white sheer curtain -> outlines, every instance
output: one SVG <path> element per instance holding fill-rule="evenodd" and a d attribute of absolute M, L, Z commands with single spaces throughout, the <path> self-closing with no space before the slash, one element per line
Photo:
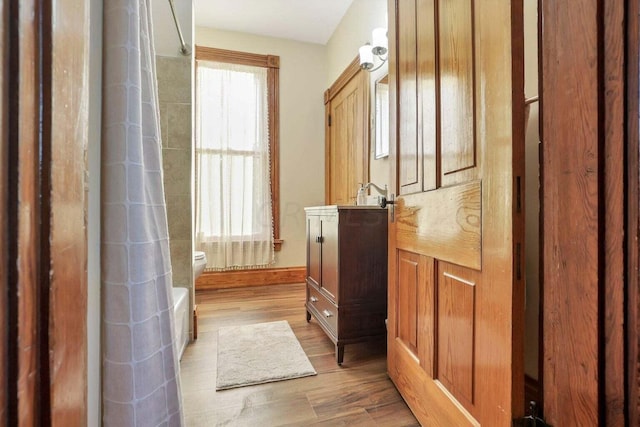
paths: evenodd
<path fill-rule="evenodd" d="M 274 243 L 272 221 L 268 123 L 267 68 L 206 61 L 198 61 L 196 100 L 197 109 L 196 166 L 196 247 L 206 253 L 208 270 L 262 268 L 274 263 Z"/>
<path fill-rule="evenodd" d="M 174 342 L 172 284 L 168 230 L 163 185 L 158 103 L 150 0 L 110 0 L 104 2 L 103 65 L 102 215 L 103 355 L 103 425 L 108 426 L 182 426 L 183 422 L 177 352 Z"/>

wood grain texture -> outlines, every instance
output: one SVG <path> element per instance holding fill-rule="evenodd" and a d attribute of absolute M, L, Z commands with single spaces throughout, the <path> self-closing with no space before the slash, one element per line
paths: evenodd
<path fill-rule="evenodd" d="M 481 423 L 488 425 L 508 425 L 512 419 L 524 415 L 524 377 L 522 337 L 524 333 L 524 282 L 517 279 L 516 249 L 518 244 L 523 247 L 523 240 L 517 240 L 524 232 L 524 214 L 516 215 L 515 183 L 518 176 L 524 176 L 524 161 L 520 153 L 524 153 L 524 75 L 517 70 L 524 70 L 522 0 L 507 2 L 492 2 L 488 5 L 476 3 L 474 31 L 476 82 L 476 104 L 485 106 L 476 111 L 476 141 L 478 145 L 477 167 L 468 171 L 476 170 L 482 174 L 482 204 L 483 208 L 482 229 L 482 278 L 476 282 L 476 368 L 483 371 L 476 376 L 476 393 Z M 495 410 L 495 403 L 500 400 L 510 415 Z M 483 367 L 486 360 L 492 361 Z M 493 396 L 489 400 L 483 396 Z"/>
<path fill-rule="evenodd" d="M 599 174 L 600 168 L 599 125 L 601 117 L 599 110 L 598 30 L 599 2 L 577 1 L 569 3 L 542 2 L 541 52 L 543 133 L 541 168 L 542 204 L 543 219 L 541 224 L 544 295 L 544 340 L 543 349 L 545 365 L 543 370 L 544 398 L 544 411 L 547 422 L 553 425 L 598 425 L 602 408 L 599 393 L 599 300 L 600 296 L 599 203 Z"/>
<path fill-rule="evenodd" d="M 355 77 L 362 71 L 359 64 L 359 56 L 356 56 L 329 88 L 325 92 L 325 104 L 332 100 L 337 94 L 341 92 L 344 87 Z"/>
<path fill-rule="evenodd" d="M 195 54 L 196 60 L 202 60 L 224 62 L 268 68 L 279 68 L 279 57 L 272 55 L 266 55 L 243 52 L 196 45 L 195 50 Z"/>
<path fill-rule="evenodd" d="M 353 79 L 331 100 L 330 109 L 331 124 L 330 131 L 330 143 L 331 151 L 330 158 L 331 182 L 330 186 L 331 192 L 330 204 L 338 204 L 342 205 L 355 204 L 356 193 L 358 186 L 356 181 L 364 182 L 364 177 L 358 175 L 357 166 L 361 157 L 353 155 L 354 147 L 362 147 L 361 135 L 359 135 L 359 122 L 362 114 L 360 85 L 358 79 Z"/>
<path fill-rule="evenodd" d="M 481 426 L 465 408 L 446 395 L 443 387 L 438 382 L 418 380 L 425 374 L 422 367 L 410 353 L 403 351 L 397 351 L 392 358 L 388 358 L 387 365 L 389 374 L 398 389 L 415 416 L 419 419 L 422 426 L 435 426 L 478 427 Z M 398 346 L 398 342 L 388 341 L 388 349 L 392 346 Z M 425 399 L 425 395 L 431 398 Z"/>
<path fill-rule="evenodd" d="M 467 407 L 471 409 L 474 403 L 475 343 L 475 315 L 476 301 L 475 290 L 477 273 L 471 270 L 439 262 L 437 288 L 438 302 L 437 313 L 438 349 L 437 354 L 438 360 L 436 377 L 444 384 L 448 391 Z"/>
<path fill-rule="evenodd" d="M 436 27 L 435 23 L 436 5 L 435 0 L 416 0 L 416 30 L 417 44 L 421 47 L 417 51 L 417 90 L 419 95 L 417 124 L 418 140 L 421 144 L 422 154 L 422 191 L 432 190 L 440 186 L 440 145 L 438 141 L 440 134 L 440 123 L 437 119 L 441 96 L 439 81 L 440 77 L 438 48 L 436 44 Z"/>
<path fill-rule="evenodd" d="M 17 157 L 12 158 L 14 169 L 11 173 L 18 182 L 12 190 L 17 192 L 17 197 L 9 202 L 16 208 L 11 214 L 16 215 L 10 227 L 17 227 L 10 251 L 16 270 L 9 272 L 9 280 L 14 286 L 11 297 L 17 304 L 12 307 L 15 311 L 12 340 L 17 347 L 11 357 L 18 358 L 10 362 L 10 392 L 16 393 L 17 401 L 12 401 L 18 413 L 10 415 L 10 422 L 22 426 L 35 425 L 48 410 L 48 404 L 38 406 L 38 397 L 41 378 L 38 369 L 41 348 L 38 319 L 39 305 L 38 300 L 40 264 L 40 187 L 39 164 L 38 159 L 40 148 L 38 130 L 41 118 L 39 113 L 40 87 L 43 77 L 39 74 L 40 60 L 40 47 L 38 43 L 41 30 L 39 23 L 33 20 L 41 12 L 39 2 L 31 0 L 21 3 L 17 16 L 10 17 L 17 20 L 19 43 L 16 39 L 17 59 L 13 57 L 19 76 L 17 92 L 10 93 L 14 109 L 17 105 L 18 124 L 12 130 L 10 149 L 17 150 Z M 14 379 L 18 384 L 15 389 Z"/>
<path fill-rule="evenodd" d="M 340 300 L 339 288 L 341 271 L 340 266 L 341 262 L 340 257 L 341 253 L 340 248 L 342 238 L 339 228 L 339 216 L 334 212 L 327 214 L 321 212 L 320 215 L 321 230 L 319 247 L 320 245 L 321 259 L 321 276 L 319 284 L 322 289 L 334 303 L 339 304 Z M 310 235 L 308 245 L 314 244 Z M 310 210 L 306 212 L 308 217 L 313 216 Z"/>
<path fill-rule="evenodd" d="M 321 282 L 321 271 L 322 265 L 321 261 L 322 247 L 318 240 L 322 237 L 321 218 L 319 215 L 306 216 L 307 227 L 306 228 L 306 261 L 306 275 L 307 281 L 312 281 L 315 285 L 319 287 Z"/>
<path fill-rule="evenodd" d="M 640 5 L 634 1 L 626 1 L 627 13 L 625 17 L 627 32 L 626 49 L 628 61 L 625 79 L 626 95 L 626 103 L 627 107 L 625 112 L 627 172 L 626 206 L 627 216 L 626 229 L 627 233 L 626 244 L 626 278 L 627 282 L 626 305 L 627 314 L 626 318 L 627 328 L 625 339 L 627 343 L 628 355 L 625 364 L 627 383 L 626 392 L 627 410 L 629 425 L 640 425 L 640 321 L 639 292 L 640 252 L 639 248 L 640 236 L 640 131 L 638 125 L 638 119 L 640 115 L 640 104 L 638 94 L 640 79 L 639 59 L 640 53 L 640 27 L 639 23 Z"/>
<path fill-rule="evenodd" d="M 329 115 L 327 119 L 327 125 L 331 120 L 331 125 L 327 127 L 329 134 L 327 141 L 327 162 L 325 166 L 325 174 L 328 184 L 329 194 L 325 202 L 329 205 L 354 205 L 359 184 L 368 183 L 369 169 L 369 76 L 367 72 L 360 70 L 354 74 L 348 73 L 349 67 L 343 75 L 351 76 L 350 80 L 344 82 L 339 79 L 332 87 L 340 88 L 330 95 L 327 111 Z"/>
<path fill-rule="evenodd" d="M 277 284 L 282 284 L 301 283 L 305 281 L 306 267 L 284 267 L 279 268 L 229 271 L 221 272 L 204 272 L 201 276 L 196 279 L 196 290 L 204 290 L 221 289 L 251 286 L 263 286 Z"/>
<path fill-rule="evenodd" d="M 307 277 L 308 295 L 306 304 L 308 321 L 313 316 L 336 345 L 336 360 L 338 364 L 342 363 L 345 344 L 378 338 L 385 335 L 385 323 L 387 304 L 387 250 L 386 246 L 387 234 L 387 211 L 375 207 L 335 206 L 305 207 L 309 227 L 307 231 L 307 254 L 314 257 L 307 262 L 309 272 L 317 275 Z M 312 267 L 319 258 L 320 262 L 319 268 Z M 320 234 L 316 234 L 318 221 Z"/>
<path fill-rule="evenodd" d="M 611 427 L 625 427 L 625 375 L 624 370 L 625 360 L 624 319 L 625 289 L 624 254 L 623 250 L 625 229 L 624 194 L 624 163 L 619 160 L 624 159 L 625 131 L 624 127 L 625 89 L 624 67 L 626 62 L 624 49 L 625 37 L 624 17 L 625 13 L 625 6 L 623 2 L 604 2 L 604 59 L 604 72 L 607 77 L 604 81 L 604 104 L 605 114 L 603 150 L 604 162 L 604 198 L 601 202 L 606 208 L 605 214 L 604 257 L 604 293 L 605 305 L 603 315 L 605 348 L 603 356 L 605 361 L 604 371 L 600 374 L 605 378 L 604 397 L 605 425 Z"/>
<path fill-rule="evenodd" d="M 45 151 L 45 161 L 50 161 L 50 167 L 46 168 L 49 175 L 42 187 L 43 200 L 50 204 L 48 213 L 49 226 L 43 228 L 50 249 L 42 254 L 49 257 L 47 264 L 43 265 L 41 284 L 49 286 L 48 353 L 49 388 L 51 396 L 51 426 L 83 425 L 87 419 L 87 253 L 86 229 L 87 217 L 85 193 L 86 189 L 86 156 L 88 133 L 89 0 L 60 0 L 52 4 L 50 20 L 51 40 L 51 52 L 45 54 L 50 74 L 50 94 L 45 88 L 45 100 L 50 100 L 44 111 L 50 111 L 50 117 L 45 118 L 44 136 L 49 146 Z"/>
<path fill-rule="evenodd" d="M 186 348 L 181 364 L 181 379 L 186 425 L 193 427 L 208 427 L 214 423 L 227 425 L 314 426 L 364 425 L 369 426 L 420 426 L 386 374 L 384 341 L 353 344 L 346 353 L 342 367 L 335 365 L 333 344 L 316 323 L 306 323 L 304 315 L 305 289 L 303 284 L 216 290 L 196 291 L 196 299 L 200 314 L 200 338 Z M 287 320 L 317 372 L 317 376 L 240 388 L 215 392 L 216 358 L 216 339 L 218 327 L 247 324 L 277 320 Z"/>
<path fill-rule="evenodd" d="M 584 425 L 636 425 L 629 421 L 637 416 L 630 400 L 637 396 L 638 383 L 624 371 L 624 327 L 625 297 L 628 311 L 637 310 L 637 249 L 637 223 L 637 152 L 627 151 L 629 177 L 627 219 L 628 235 L 627 296 L 624 284 L 624 173 L 625 115 L 633 111 L 634 117 L 625 116 L 628 121 L 637 122 L 637 4 L 626 4 L 633 16 L 625 16 L 624 4 L 600 1 L 586 6 L 581 2 L 543 7 L 543 125 L 543 156 L 545 301 L 545 336 L 544 397 L 547 420 L 553 424 L 576 423 Z M 628 148 L 637 150 L 637 123 L 627 127 Z M 581 69 L 580 77 L 569 82 L 560 74 L 569 69 Z M 629 66 L 627 80 L 633 79 L 633 93 L 625 85 L 624 66 Z M 637 330 L 628 337 L 630 346 L 637 346 Z M 561 163 L 567 155 L 577 158 L 569 165 Z M 560 286 L 556 280 L 560 278 L 573 286 Z M 582 237 L 578 243 L 573 237 L 577 231 Z M 553 90 L 563 84 L 562 94 Z M 627 330 L 637 328 L 631 321 Z M 579 34 L 572 32 L 576 27 L 581 29 Z M 628 96 L 625 113 L 625 92 Z M 574 137 L 571 144 L 566 137 Z M 570 321 L 577 326 L 565 325 Z M 629 388 L 625 392 L 625 379 Z"/>
<path fill-rule="evenodd" d="M 422 190 L 422 154 L 423 156 L 422 145 L 418 139 L 418 124 L 416 119 L 418 112 L 417 85 L 416 12 L 416 0 L 399 0 L 398 5 L 398 20 L 403 23 L 397 27 L 397 74 L 398 130 L 398 156 L 403 160 L 399 163 L 398 174 L 399 190 L 398 194 L 409 194 Z"/>
<path fill-rule="evenodd" d="M 481 239 L 482 210 L 481 205 L 482 190 L 480 180 L 456 186 L 417 194 L 410 199 L 404 198 L 398 200 L 395 212 L 396 230 L 398 242 L 407 250 L 476 269 L 480 269 L 482 260 Z"/>
<path fill-rule="evenodd" d="M 325 132 L 325 154 L 324 158 L 325 170 L 324 187 L 325 203 L 329 204 L 333 194 L 332 183 L 333 170 L 332 163 L 332 154 L 333 150 L 331 142 L 331 127 L 329 126 L 331 114 L 331 105 L 328 98 L 328 90 L 324 93 L 325 99 L 325 118 L 324 122 L 325 124 L 324 128 Z"/>
<path fill-rule="evenodd" d="M 8 423 L 8 379 L 9 359 L 9 310 L 8 299 L 9 287 L 8 274 L 9 260 L 8 251 L 9 231 L 8 227 L 9 215 L 9 199 L 8 195 L 9 179 L 9 161 L 8 157 L 9 149 L 9 135 L 8 122 L 10 104 L 8 95 L 9 77 L 9 8 L 8 1 L 0 0 L 0 56 L 0 207 L 0 338 L 0 426 L 5 427 Z"/>
<path fill-rule="evenodd" d="M 475 140 L 475 77 L 474 54 L 474 3 L 466 0 L 438 2 L 439 83 L 440 99 L 439 112 L 441 152 L 441 178 L 443 185 L 450 185 L 460 181 L 464 182 L 466 177 L 451 177 L 450 175 L 475 166 L 476 145 Z"/>
<path fill-rule="evenodd" d="M 451 336 L 456 335 L 455 319 L 460 316 L 473 321 L 473 333 L 466 331 L 467 343 L 472 342 L 473 349 L 454 361 L 472 373 L 459 379 L 451 373 L 448 386 L 430 377 L 407 346 L 389 336 L 389 374 L 423 425 L 477 425 L 508 426 L 513 418 L 523 414 L 524 380 L 522 350 L 524 288 L 518 278 L 517 246 L 522 247 L 522 216 L 518 217 L 515 199 L 517 177 L 523 175 L 523 163 L 518 156 L 523 152 L 524 130 L 522 16 L 522 2 L 488 2 L 479 7 L 477 2 L 436 2 L 399 0 L 389 2 L 390 46 L 390 99 L 391 139 L 392 191 L 400 194 L 395 203 L 395 221 L 389 224 L 389 323 L 392 331 L 402 315 L 391 299 L 404 285 L 397 265 L 399 253 L 404 251 L 435 259 L 435 274 L 440 278 L 440 262 L 447 261 L 475 276 L 473 298 L 464 295 L 463 301 L 469 301 L 463 315 L 436 290 L 434 300 L 438 317 L 433 328 L 436 337 L 444 331 Z M 436 154 L 454 139 L 444 140 L 444 126 L 450 126 L 459 142 L 448 145 L 456 159 L 474 158 L 473 164 L 464 161 L 447 171 L 444 152 L 436 160 L 440 178 L 435 190 L 423 192 L 424 185 L 413 191 L 404 191 L 403 163 L 407 162 L 407 170 L 414 170 L 414 158 L 402 151 L 404 128 L 436 129 Z M 418 106 L 435 109 L 435 123 L 427 124 L 428 116 L 402 115 L 405 103 L 412 99 L 412 94 L 403 92 L 402 70 L 412 71 L 412 50 L 429 57 L 428 32 L 435 32 L 436 47 L 435 62 L 436 100 L 416 94 Z M 446 86 L 454 91 L 466 108 L 453 107 L 446 112 L 455 115 L 453 123 L 443 113 L 444 94 L 441 89 Z M 447 354 L 439 355 L 442 345 L 435 345 L 436 375 Z M 447 306 L 453 314 L 440 319 L 439 309 Z M 410 32 L 417 15 L 420 31 L 415 36 Z M 421 331 L 417 337 L 418 347 L 427 334 Z M 429 13 L 435 13 L 433 23 L 429 24 Z M 461 300 L 455 291 L 450 297 Z M 424 153 L 418 163 L 425 164 Z M 420 9 L 432 7 L 434 11 Z"/>
<path fill-rule="evenodd" d="M 397 288 L 395 304 L 397 314 L 394 331 L 396 339 L 401 341 L 406 346 L 408 350 L 418 358 L 418 307 L 422 301 L 418 297 L 418 290 L 420 282 L 419 259 L 419 255 L 403 251 L 399 251 L 397 265 L 399 277 L 399 281 L 402 285 Z"/>
<path fill-rule="evenodd" d="M 389 294 L 389 312 L 394 314 L 388 316 L 388 339 L 415 360 L 429 377 L 434 378 L 435 362 L 436 313 L 435 300 L 435 259 L 400 250 L 396 253 L 398 261 L 396 267 L 399 277 L 398 281 L 401 285 L 394 292 Z"/>
<path fill-rule="evenodd" d="M 279 57 L 268 54 L 268 60 L 269 66 L 267 74 L 268 92 L 268 107 L 269 111 L 268 118 L 269 151 L 271 200 L 274 243 L 274 250 L 279 251 L 283 242 L 280 238 L 280 187 L 279 183 L 280 171 L 280 120 L 280 105 L 279 100 L 280 96 L 279 73 L 279 68 L 272 65 L 279 64 Z"/>
<path fill-rule="evenodd" d="M 331 86 L 324 94 L 325 110 L 325 201 L 326 205 L 337 204 L 355 204 L 356 191 L 360 183 L 368 183 L 369 169 L 369 116 L 370 112 L 369 99 L 369 75 L 360 68 L 357 55 Z"/>

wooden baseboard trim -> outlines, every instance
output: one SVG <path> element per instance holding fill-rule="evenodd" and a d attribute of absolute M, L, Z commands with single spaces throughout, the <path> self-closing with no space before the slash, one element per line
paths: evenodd
<path fill-rule="evenodd" d="M 228 271 L 222 272 L 204 272 L 201 276 L 197 278 L 195 285 L 196 290 L 205 290 L 267 285 L 301 283 L 305 282 L 306 271 L 306 267 L 291 267 L 264 269 Z"/>

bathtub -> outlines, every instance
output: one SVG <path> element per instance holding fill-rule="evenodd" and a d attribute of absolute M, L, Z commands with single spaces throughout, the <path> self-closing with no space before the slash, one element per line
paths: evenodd
<path fill-rule="evenodd" d="M 173 287 L 172 291 L 173 293 L 174 308 L 175 328 L 176 345 L 178 358 L 181 359 L 184 351 L 189 340 L 189 301 L 188 290 L 185 288 L 177 287 Z"/>

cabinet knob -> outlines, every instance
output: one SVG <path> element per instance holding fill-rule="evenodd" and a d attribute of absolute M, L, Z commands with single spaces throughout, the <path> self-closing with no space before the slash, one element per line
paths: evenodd
<path fill-rule="evenodd" d="M 324 239 L 323 238 L 322 236 L 317 236 L 315 240 L 317 244 L 318 243 L 322 243 Z"/>
<path fill-rule="evenodd" d="M 334 314 L 330 312 L 330 311 L 325 309 L 324 311 L 323 309 L 323 313 L 328 319 L 328 317 L 332 317 L 333 315 Z"/>
<path fill-rule="evenodd" d="M 317 297 L 311 296 L 310 299 L 311 302 L 314 303 L 318 301 Z"/>

